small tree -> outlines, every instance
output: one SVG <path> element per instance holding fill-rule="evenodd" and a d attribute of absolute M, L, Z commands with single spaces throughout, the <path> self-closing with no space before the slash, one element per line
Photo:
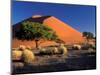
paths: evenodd
<path fill-rule="evenodd" d="M 93 33 L 89 32 L 83 32 L 83 37 L 85 37 L 87 41 L 88 43 L 89 41 L 89 39 L 93 39 L 94 37 Z"/>
<path fill-rule="evenodd" d="M 36 48 L 38 48 L 38 41 L 43 40 L 52 40 L 56 41 L 58 38 L 58 37 L 54 31 L 52 29 L 45 25 L 40 23 L 35 22 L 31 22 L 27 21 L 26 22 L 22 22 L 18 31 L 16 31 L 15 36 L 17 39 L 22 40 L 34 40 L 36 44 Z"/>

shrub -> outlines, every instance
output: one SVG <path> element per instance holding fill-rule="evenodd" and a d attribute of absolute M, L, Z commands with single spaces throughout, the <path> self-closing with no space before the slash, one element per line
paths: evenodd
<path fill-rule="evenodd" d="M 31 50 L 33 49 L 29 46 L 26 46 L 26 49 Z"/>
<path fill-rule="evenodd" d="M 81 45 L 75 44 L 73 45 L 73 49 L 80 50 L 81 49 Z"/>
<path fill-rule="evenodd" d="M 27 48 L 23 45 L 20 45 L 19 48 L 19 50 L 25 50 Z"/>
<path fill-rule="evenodd" d="M 95 51 L 91 48 L 89 48 L 88 52 L 91 53 Z"/>
<path fill-rule="evenodd" d="M 96 46 L 94 45 L 88 44 L 84 44 L 82 47 L 83 50 L 87 50 L 91 49 L 95 50 L 96 48 Z"/>
<path fill-rule="evenodd" d="M 67 48 L 62 44 L 61 43 L 60 49 L 61 50 L 59 50 L 61 54 L 66 55 L 68 52 Z"/>
<path fill-rule="evenodd" d="M 96 49 L 96 45 L 92 45 L 92 47 L 95 51 Z"/>
<path fill-rule="evenodd" d="M 60 53 L 64 55 L 68 54 L 67 53 L 67 48 L 65 47 L 61 47 L 60 49 Z"/>
<path fill-rule="evenodd" d="M 95 52 L 96 48 L 96 46 L 95 45 L 91 45 L 89 49 L 88 49 L 90 53 Z"/>
<path fill-rule="evenodd" d="M 60 46 L 59 50 L 57 47 L 51 47 L 45 48 L 41 48 L 40 53 L 42 55 L 47 55 L 60 54 L 58 53 L 63 54 L 65 54 L 63 55 L 67 54 L 67 48 L 63 46 Z"/>
<path fill-rule="evenodd" d="M 46 50 L 45 48 L 39 48 L 40 52 L 40 54 L 44 54 Z"/>
<path fill-rule="evenodd" d="M 59 52 L 57 47 L 53 47 L 53 52 L 54 54 L 59 53 Z"/>
<path fill-rule="evenodd" d="M 49 47 L 47 48 L 41 48 L 40 53 L 40 54 L 45 55 L 50 55 L 58 53 L 58 49 L 55 47 Z"/>
<path fill-rule="evenodd" d="M 35 57 L 34 53 L 32 51 L 25 49 L 23 52 L 23 58 L 25 63 L 32 63 L 34 61 Z"/>
<path fill-rule="evenodd" d="M 42 55 L 51 55 L 52 53 L 52 51 L 48 48 L 49 49 L 41 48 L 40 53 Z"/>
<path fill-rule="evenodd" d="M 17 50 L 13 50 L 12 53 L 12 60 L 20 60 L 22 55 L 22 51 Z"/>

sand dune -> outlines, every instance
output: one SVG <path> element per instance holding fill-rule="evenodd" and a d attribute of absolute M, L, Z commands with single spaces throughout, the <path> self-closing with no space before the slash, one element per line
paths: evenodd
<path fill-rule="evenodd" d="M 53 16 L 35 16 L 37 17 L 32 17 L 22 21 L 14 25 L 13 26 L 13 35 L 14 37 L 15 31 L 19 29 L 20 25 L 21 22 L 26 21 L 39 22 L 49 26 L 51 28 L 55 31 L 56 31 L 56 33 L 59 37 L 59 38 L 65 42 L 66 44 L 75 43 L 80 43 L 84 42 L 84 40 L 81 33 L 73 28 L 69 25 L 65 23 Z M 16 39 L 13 37 L 12 44 L 13 49 L 14 48 L 19 46 L 20 45 L 29 45 L 33 47 L 35 47 L 35 45 L 34 41 L 23 41 Z M 57 44 L 55 42 L 51 41 L 46 41 L 42 43 L 39 45 L 44 46 L 52 45 Z"/>
<path fill-rule="evenodd" d="M 58 19 L 52 16 L 52 17 L 49 18 L 43 21 L 45 22 L 42 22 L 46 25 L 50 26 L 53 30 L 55 30 L 57 34 L 60 38 L 61 39 L 65 42 L 67 43 L 78 42 L 83 42 L 84 41 L 81 33 L 73 28 L 71 27 L 69 26 L 71 25 L 66 24 Z"/>

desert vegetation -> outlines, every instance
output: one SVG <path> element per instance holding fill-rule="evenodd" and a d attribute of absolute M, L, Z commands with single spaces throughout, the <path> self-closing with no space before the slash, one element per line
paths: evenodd
<path fill-rule="evenodd" d="M 42 72 L 47 70 L 48 72 L 49 70 L 52 71 L 58 70 L 58 66 L 60 70 L 61 69 L 64 69 L 62 70 L 66 69 L 66 70 L 68 69 L 69 70 L 74 68 L 79 69 L 86 69 L 86 66 L 88 70 L 90 67 L 90 69 L 95 67 L 94 64 L 95 64 L 94 59 L 95 61 L 95 52 L 96 52 L 94 48 L 95 47 L 89 46 L 86 48 L 85 47 L 87 46 L 81 45 L 81 49 L 80 50 L 80 46 L 78 50 L 75 48 L 73 48 L 74 44 L 73 46 L 71 45 L 72 48 L 69 48 L 68 44 L 67 46 L 63 44 L 59 45 L 61 46 L 41 47 L 37 49 L 33 49 L 28 46 L 23 46 L 21 45 L 20 47 L 13 50 L 12 51 L 13 70 L 13 73 L 19 73 L 34 72 Z M 88 62 L 87 65 L 84 65 L 83 61 L 84 62 Z M 50 67 L 52 67 L 51 69 L 47 69 Z M 74 64 L 77 63 L 79 64 Z M 82 65 L 79 65 L 80 64 Z"/>
<path fill-rule="evenodd" d="M 19 47 L 19 48 L 12 50 L 12 60 L 15 61 L 23 61 L 24 63 L 28 63 L 29 64 L 33 62 L 35 58 L 35 56 L 31 49 L 29 49 L 26 47 L 22 45 L 20 46 Z"/>
<path fill-rule="evenodd" d="M 27 40 L 28 41 L 34 41 L 36 46 L 37 47 L 33 48 L 28 45 L 27 46 L 21 45 L 18 47 L 14 49 L 12 49 L 12 57 L 13 65 L 15 68 L 19 67 L 17 68 L 21 67 L 22 68 L 27 66 L 25 65 L 30 65 L 34 66 L 35 64 L 35 66 L 51 64 L 53 61 L 53 64 L 58 63 L 64 63 L 70 58 L 77 58 L 81 57 L 80 58 L 85 56 L 94 55 L 95 57 L 96 49 L 96 44 L 90 44 L 89 41 L 90 40 L 94 38 L 93 34 L 89 32 L 83 32 L 83 37 L 85 37 L 86 41 L 86 43 L 78 44 L 74 43 L 76 44 L 67 44 L 63 41 L 57 36 L 55 31 L 54 31 L 49 27 L 42 24 L 41 23 L 33 22 L 25 21 L 27 22 L 22 22 L 20 27 L 18 31 L 17 30 L 15 37 L 16 35 L 16 38 L 23 41 Z M 43 42 L 50 40 L 48 41 L 53 41 L 57 43 L 57 45 L 53 46 L 46 46 L 42 47 L 40 42 L 42 41 L 40 40 L 46 40 Z"/>
<path fill-rule="evenodd" d="M 55 31 L 54 31 L 49 27 L 40 23 L 36 22 L 31 22 L 27 21 L 22 23 L 21 24 L 19 31 L 17 31 L 15 36 L 16 36 L 17 39 L 22 40 L 34 40 L 36 44 L 36 47 L 37 49 L 39 44 L 37 43 L 41 40 L 50 40 L 57 41 L 58 40 L 58 36 L 56 35 Z"/>

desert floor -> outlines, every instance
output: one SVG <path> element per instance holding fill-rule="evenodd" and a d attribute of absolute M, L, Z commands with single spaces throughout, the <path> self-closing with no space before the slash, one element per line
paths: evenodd
<path fill-rule="evenodd" d="M 41 55 L 36 55 L 36 60 L 32 63 L 34 64 L 29 65 L 25 65 L 25 66 L 21 68 L 17 68 L 13 67 L 13 74 L 18 74 L 37 73 L 49 72 L 64 71 L 70 71 L 81 70 L 96 69 L 96 52 L 91 52 L 91 53 L 86 50 L 70 50 L 72 51 L 68 51 L 68 55 L 60 55 L 62 54 L 54 55 L 45 55 L 39 56 Z M 12 65 L 16 63 L 17 62 L 13 62 Z M 19 63 L 21 63 L 20 61 Z"/>

